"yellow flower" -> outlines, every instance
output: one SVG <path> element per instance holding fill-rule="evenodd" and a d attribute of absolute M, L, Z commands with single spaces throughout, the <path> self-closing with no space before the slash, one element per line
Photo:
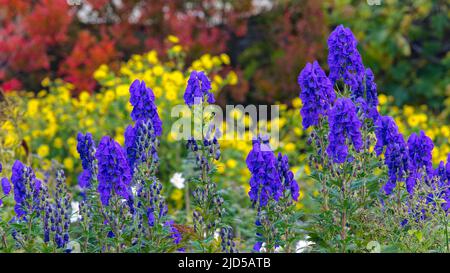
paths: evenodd
<path fill-rule="evenodd" d="M 89 101 L 90 97 L 90 94 L 86 91 L 82 91 L 79 95 L 79 99 L 81 102 L 85 102 Z"/>
<path fill-rule="evenodd" d="M 291 152 L 295 150 L 295 144 L 291 143 L 287 143 L 284 147 L 285 151 L 287 152 Z"/>
<path fill-rule="evenodd" d="M 225 171 L 225 164 L 221 162 L 216 162 L 216 167 L 217 171 L 219 174 L 223 174 Z"/>
<path fill-rule="evenodd" d="M 69 158 L 65 158 L 63 162 L 64 165 L 67 170 L 72 171 L 74 167 L 74 164 L 73 159 L 68 157 Z"/>
<path fill-rule="evenodd" d="M 121 97 L 126 96 L 129 94 L 129 86 L 124 84 L 122 84 L 118 86 L 117 85 L 116 92 L 117 97 Z"/>
<path fill-rule="evenodd" d="M 53 144 L 55 148 L 59 149 L 63 147 L 63 142 L 61 138 L 57 137 L 54 141 Z"/>
<path fill-rule="evenodd" d="M 201 55 L 200 60 L 201 62 L 206 69 L 206 70 L 210 70 L 213 66 L 213 61 L 212 63 L 211 56 L 208 54 L 206 54 L 202 56 Z"/>
<path fill-rule="evenodd" d="M 177 93 L 172 90 L 168 90 L 165 95 L 166 95 L 166 97 L 169 101 L 173 101 L 177 98 L 176 94 Z"/>
<path fill-rule="evenodd" d="M 31 117 L 32 117 L 38 112 L 39 106 L 39 101 L 36 99 L 32 99 L 28 102 L 27 109 L 27 115 Z"/>
<path fill-rule="evenodd" d="M 220 58 L 225 65 L 229 65 L 230 63 L 230 58 L 227 54 L 223 53 L 221 55 L 220 53 Z"/>
<path fill-rule="evenodd" d="M 230 85 L 236 85 L 238 83 L 238 79 L 237 74 L 233 71 L 232 71 L 228 73 L 228 80 Z"/>
<path fill-rule="evenodd" d="M 172 43 L 179 43 L 179 38 L 173 35 L 169 35 L 167 38 L 169 42 L 170 41 Z"/>
<path fill-rule="evenodd" d="M 37 151 L 37 154 L 41 157 L 43 158 L 47 156 L 49 153 L 49 149 L 48 145 L 44 144 L 40 146 L 39 147 Z"/>
<path fill-rule="evenodd" d="M 419 123 L 419 119 L 417 115 L 412 115 L 410 116 L 409 116 L 407 120 L 408 124 L 412 127 L 417 127 Z"/>
<path fill-rule="evenodd" d="M 41 81 L 41 85 L 44 87 L 48 87 L 50 83 L 50 79 L 47 77 L 46 77 Z"/>
<path fill-rule="evenodd" d="M 442 126 L 441 129 L 441 133 L 444 137 L 449 138 L 450 136 L 450 126 Z"/>
<path fill-rule="evenodd" d="M 164 72 L 164 68 L 160 65 L 158 65 L 153 68 L 153 72 L 155 76 L 161 76 Z"/>
<path fill-rule="evenodd" d="M 150 51 L 147 55 L 147 61 L 151 64 L 156 64 L 160 61 L 158 59 L 157 52 L 154 50 Z"/>
<path fill-rule="evenodd" d="M 182 199 L 183 195 L 183 191 L 179 189 L 174 189 L 170 197 L 171 197 L 172 200 L 177 201 L 183 200 Z"/>
<path fill-rule="evenodd" d="M 237 161 L 233 159 L 228 159 L 226 162 L 227 167 L 231 168 L 232 169 L 236 167 L 237 165 Z"/>
<path fill-rule="evenodd" d="M 306 175 L 310 175 L 311 174 L 311 170 L 309 165 L 306 164 L 304 167 L 304 171 Z"/>
<path fill-rule="evenodd" d="M 302 107 L 302 102 L 300 98 L 298 97 L 296 97 L 296 98 L 292 100 L 292 105 L 293 107 L 298 109 L 298 108 Z"/>
<path fill-rule="evenodd" d="M 173 46 L 171 50 L 176 53 L 180 53 L 183 49 L 182 46 L 178 45 L 174 45 L 176 46 Z"/>
<path fill-rule="evenodd" d="M 381 93 L 378 97 L 379 103 L 381 105 L 385 105 L 387 103 L 388 99 L 386 95 L 382 94 Z"/>

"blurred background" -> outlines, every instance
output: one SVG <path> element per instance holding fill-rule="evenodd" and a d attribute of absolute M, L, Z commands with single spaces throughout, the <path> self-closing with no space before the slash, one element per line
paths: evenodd
<path fill-rule="evenodd" d="M 2 175 L 8 176 L 15 158 L 33 166 L 41 178 L 51 176 L 56 168 L 64 168 L 75 199 L 79 199 L 76 185 L 81 166 L 76 148 L 78 132 L 91 132 L 97 141 L 104 135 L 110 135 L 123 146 L 125 127 L 131 123 L 128 85 L 137 78 L 145 81 L 153 90 L 164 127 L 161 138 L 159 176 L 169 203 L 169 212 L 178 223 L 187 223 L 186 210 L 189 192 L 183 184 L 196 175 L 195 160 L 189 156 L 184 143 L 175 140 L 170 131 L 173 120 L 169 114 L 174 105 L 183 104 L 183 96 L 190 69 L 205 70 L 212 82 L 212 87 L 219 104 L 280 104 L 280 117 L 267 122 L 269 127 L 276 122 L 281 129 L 278 152 L 288 155 L 291 168 L 300 186 L 300 197 L 296 207 L 306 213 L 316 210 L 311 197 L 318 194 L 318 188 L 310 178 L 311 170 L 306 156 L 310 149 L 299 112 L 303 102 L 299 99 L 298 75 L 306 63 L 316 59 L 327 72 L 327 37 L 338 24 L 350 27 L 359 42 L 358 46 L 365 66 L 373 70 L 378 88 L 380 114 L 393 116 L 405 138 L 423 129 L 434 142 L 433 159 L 435 166 L 450 153 L 450 40 L 449 5 L 447 0 L 356 0 L 238 0 L 149 0 L 0 0 L 0 161 L 4 166 Z M 250 174 L 245 166 L 245 158 L 252 147 L 250 140 L 221 141 L 222 157 L 216 162 L 217 172 L 215 178 L 228 206 L 227 220 L 242 240 L 241 249 L 251 249 L 254 238 L 254 214 L 248 196 Z M 12 216 L 13 199 L 4 201 L 8 210 L 4 211 L 4 220 Z M 253 122 L 241 112 L 235 111 L 232 118 L 243 119 L 247 127 Z"/>
<path fill-rule="evenodd" d="M 317 59 L 325 65 L 326 57 L 326 38 L 335 25 L 342 24 L 351 28 L 360 42 L 359 47 L 366 65 L 374 71 L 380 91 L 393 95 L 397 104 L 427 104 L 435 112 L 443 110 L 442 99 L 449 95 L 449 7 L 447 0 L 422 0 L 408 1 L 386 0 L 377 1 L 323 0 L 155 0 L 148 1 L 116 0 L 0 0 L 0 83 L 5 91 L 16 89 L 38 90 L 44 77 L 61 78 L 75 85 L 73 96 L 84 90 L 94 92 L 99 89 L 91 75 L 102 64 L 110 65 L 113 69 L 133 54 L 141 54 L 155 48 L 160 53 L 170 45 L 164 42 L 168 35 L 176 35 L 185 49 L 189 60 L 193 60 L 203 54 L 227 53 L 231 58 L 231 65 L 239 75 L 239 85 L 222 93 L 223 101 L 242 103 L 273 103 L 277 101 L 287 101 L 299 95 L 295 77 L 306 62 Z"/>

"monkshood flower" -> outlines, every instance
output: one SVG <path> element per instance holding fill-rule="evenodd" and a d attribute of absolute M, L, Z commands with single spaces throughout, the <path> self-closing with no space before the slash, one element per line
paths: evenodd
<path fill-rule="evenodd" d="M 8 179 L 9 178 L 3 177 L 1 180 L 2 192 L 3 190 L 4 195 L 9 195 L 9 194 L 11 190 L 11 185 Z"/>
<path fill-rule="evenodd" d="M 294 178 L 294 173 L 290 170 L 288 161 L 288 157 L 279 153 L 278 156 L 278 166 L 277 166 L 281 179 L 283 182 L 284 190 L 290 191 L 289 192 L 291 196 L 294 201 L 297 201 L 299 196 L 299 187 L 297 182 Z"/>
<path fill-rule="evenodd" d="M 258 139 L 253 140 L 253 147 L 246 159 L 247 166 L 251 173 L 249 196 L 254 206 L 257 202 L 262 207 L 266 206 L 270 198 L 274 199 L 277 202 L 282 195 L 283 191 L 283 186 L 277 168 L 277 161 L 270 147 L 268 138 L 257 137 Z"/>
<path fill-rule="evenodd" d="M 92 180 L 96 177 L 97 173 L 97 168 L 98 168 L 95 156 L 96 151 L 95 142 L 92 137 L 91 133 L 86 133 L 84 136 L 80 131 L 77 135 L 77 150 L 80 156 L 82 163 L 83 171 L 79 177 L 79 186 L 82 188 L 88 188 L 92 185 Z"/>
<path fill-rule="evenodd" d="M 393 118 L 389 116 L 381 116 L 375 123 L 375 133 L 377 140 L 376 144 L 374 148 L 377 156 L 379 156 L 383 153 L 384 147 L 388 146 L 391 143 L 395 143 L 397 139 L 399 134 L 398 127 L 395 122 Z"/>
<path fill-rule="evenodd" d="M 142 163 L 156 163 L 159 161 L 158 154 L 156 149 L 159 144 L 155 134 L 155 131 L 152 126 L 152 122 L 149 120 L 139 120 L 135 123 L 134 127 L 131 125 L 128 126 L 125 132 L 125 148 L 127 156 L 128 163 L 132 171 Z"/>
<path fill-rule="evenodd" d="M 215 99 L 213 93 L 211 93 L 211 83 L 210 81 L 203 71 L 199 72 L 195 70 L 191 72 L 184 95 L 184 99 L 186 104 L 190 107 L 195 104 L 202 103 L 205 97 L 208 103 L 214 103 Z"/>
<path fill-rule="evenodd" d="M 55 191 L 53 200 L 50 201 L 48 197 L 48 192 L 45 188 L 46 202 L 44 209 L 44 242 L 53 241 L 57 248 L 64 248 L 69 241 L 70 212 L 70 203 L 67 191 L 65 176 L 63 171 L 59 170 L 56 174 L 56 180 Z"/>
<path fill-rule="evenodd" d="M 335 163 L 343 163 L 352 158 L 348 158 L 348 147 L 346 141 L 351 141 L 356 151 L 359 151 L 363 145 L 362 138 L 360 130 L 361 122 L 358 118 L 355 106 L 351 100 L 347 98 L 340 98 L 336 100 L 334 107 L 328 112 L 328 118 L 330 130 L 328 135 L 329 145 L 327 148 L 327 152 L 332 158 Z"/>
<path fill-rule="evenodd" d="M 130 187 L 131 179 L 131 172 L 127 162 L 127 160 L 122 147 L 109 136 L 104 136 L 100 141 L 96 152 L 96 156 L 98 163 L 98 191 L 103 205 L 108 206 L 112 194 L 116 194 L 128 200 L 131 196 L 131 191 Z"/>
<path fill-rule="evenodd" d="M 303 128 L 306 129 L 311 126 L 317 125 L 320 117 L 325 115 L 335 100 L 335 93 L 331 83 L 317 61 L 313 63 L 308 63 L 298 76 L 298 83 L 301 88 L 300 97 L 303 103 L 303 106 L 301 110 Z"/>
<path fill-rule="evenodd" d="M 367 68 L 363 77 L 360 78 L 360 82 L 358 87 L 352 95 L 352 99 L 356 102 L 360 101 L 360 103 L 365 114 L 369 118 L 375 121 L 378 119 L 379 115 L 377 108 L 378 104 L 378 100 L 377 89 L 376 83 L 374 81 L 374 77 L 373 73 L 371 69 Z"/>
<path fill-rule="evenodd" d="M 154 131 L 155 136 L 160 136 L 162 132 L 162 123 L 159 116 L 155 102 L 155 97 L 152 90 L 146 86 L 144 81 L 135 80 L 130 87 L 130 102 L 133 107 L 131 114 L 133 121 L 144 120 L 150 120 Z"/>
<path fill-rule="evenodd" d="M 174 225 L 174 221 L 173 220 L 169 220 L 164 223 L 164 227 L 165 227 L 169 228 L 170 232 L 170 236 L 173 240 L 173 243 L 177 245 L 180 244 L 181 240 L 182 240 L 182 236 L 180 232 L 178 230 Z"/>
<path fill-rule="evenodd" d="M 227 253 L 237 253 L 238 251 L 236 247 L 236 245 L 233 239 L 234 238 L 232 229 L 228 227 L 224 227 L 220 229 L 219 235 L 221 239 L 221 246 L 222 252 Z"/>
<path fill-rule="evenodd" d="M 440 161 L 438 167 L 434 170 L 433 179 L 432 181 L 436 181 L 434 186 L 438 192 L 439 197 L 444 199 L 446 201 L 440 206 L 447 212 L 450 207 L 450 176 L 447 175 L 446 166 L 450 166 L 450 163 L 445 164 L 444 161 Z"/>
<path fill-rule="evenodd" d="M 329 77 L 333 85 L 338 81 L 341 80 L 351 88 L 352 92 L 355 92 L 359 88 L 360 79 L 364 74 L 364 68 L 361 57 L 357 49 L 357 41 L 351 30 L 349 28 L 345 28 L 343 25 L 339 25 L 330 35 L 328 41 L 328 47 L 329 51 L 328 58 L 328 63 L 330 71 Z"/>
<path fill-rule="evenodd" d="M 418 136 L 416 133 L 411 134 L 408 140 L 409 167 L 409 172 L 410 174 L 406 181 L 406 186 L 409 193 L 412 194 L 417 181 L 428 176 L 431 176 L 434 172 L 432 164 L 432 152 L 434 145 L 432 141 L 422 130 Z M 423 175 L 422 170 L 426 170 L 426 176 Z"/>
<path fill-rule="evenodd" d="M 432 152 L 434 145 L 432 141 L 422 130 L 418 136 L 416 133 L 411 134 L 408 140 L 409 155 L 411 160 L 410 162 L 412 167 L 417 169 L 423 167 L 430 173 L 432 173 Z"/>
<path fill-rule="evenodd" d="M 30 167 L 26 166 L 20 161 L 16 160 L 13 165 L 12 170 L 11 181 L 14 187 L 14 199 L 16 203 L 15 207 L 15 211 L 18 217 L 24 216 L 27 214 L 31 214 L 35 210 L 39 208 L 40 200 L 39 195 L 41 188 L 41 180 L 36 179 L 35 175 L 33 171 Z"/>
<path fill-rule="evenodd" d="M 398 134 L 393 136 L 386 145 L 387 145 L 385 155 L 385 163 L 388 169 L 388 180 L 383 188 L 386 194 L 391 194 L 396 185 L 397 182 L 404 181 L 406 175 L 408 171 L 409 159 L 407 146 L 402 134 Z"/>

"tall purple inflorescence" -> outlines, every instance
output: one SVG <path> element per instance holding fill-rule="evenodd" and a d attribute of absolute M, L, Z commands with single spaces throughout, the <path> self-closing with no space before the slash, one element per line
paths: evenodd
<path fill-rule="evenodd" d="M 396 185 L 396 183 L 400 181 L 404 181 L 408 170 L 409 160 L 407 147 L 404 139 L 402 134 L 398 133 L 397 135 L 393 135 L 389 143 L 386 143 L 385 162 L 388 168 L 388 180 L 383 188 L 386 194 L 391 194 Z"/>
<path fill-rule="evenodd" d="M 131 180 L 131 173 L 122 147 L 116 142 L 108 136 L 103 136 L 99 144 L 96 153 L 96 157 L 98 161 L 98 191 L 103 205 L 107 206 L 109 205 L 109 201 L 113 193 L 127 199 L 132 198 L 130 186 Z"/>
<path fill-rule="evenodd" d="M 211 83 L 207 76 L 205 75 L 203 71 L 197 72 L 199 71 L 192 71 L 189 78 L 185 92 L 184 97 L 185 103 L 190 107 L 196 104 L 203 102 L 205 96 L 208 103 L 214 103 L 215 99 L 213 93 L 211 93 Z"/>
<path fill-rule="evenodd" d="M 30 167 L 26 166 L 20 161 L 16 160 L 13 165 L 12 170 L 11 181 L 14 187 L 14 199 L 16 203 L 15 207 L 15 211 L 18 217 L 25 216 L 26 214 L 30 214 L 39 207 L 39 195 L 41 188 L 41 180 L 36 179 L 35 175 L 33 171 Z"/>
<path fill-rule="evenodd" d="M 289 166 L 288 157 L 279 153 L 278 156 L 278 161 L 277 168 L 278 166 L 278 171 L 283 182 L 284 189 L 285 191 L 289 191 L 290 195 L 294 201 L 297 201 L 299 196 L 299 187 L 297 182 L 294 178 L 294 173 L 290 170 Z"/>
<path fill-rule="evenodd" d="M 359 151 L 363 145 L 361 133 L 360 131 L 361 123 L 357 115 L 355 106 L 351 100 L 347 98 L 339 98 L 331 110 L 329 111 L 328 116 L 330 130 L 328 135 L 329 145 L 327 148 L 327 152 L 332 158 L 335 163 L 342 163 L 351 158 L 347 158 L 348 154 L 348 147 L 346 141 L 347 140 L 351 141 L 356 151 Z"/>
<path fill-rule="evenodd" d="M 302 122 L 304 129 L 306 129 L 311 126 L 317 125 L 320 117 L 325 115 L 335 100 L 335 94 L 331 83 L 317 61 L 313 63 L 308 63 L 298 76 L 298 83 L 301 88 L 300 97 L 303 103 L 301 113 L 303 121 Z"/>
<path fill-rule="evenodd" d="M 160 136 L 162 132 L 162 123 L 158 114 L 156 105 L 155 104 L 155 97 L 152 90 L 146 86 L 144 81 L 135 80 L 130 87 L 130 102 L 133 107 L 131 114 L 133 121 L 144 120 L 150 120 L 156 136 Z"/>
<path fill-rule="evenodd" d="M 328 63 L 330 70 L 329 77 L 333 85 L 340 80 L 341 80 L 352 89 L 354 93 L 358 88 L 360 82 L 360 78 L 364 75 L 364 68 L 361 57 L 357 49 L 357 40 L 349 28 L 345 28 L 343 25 L 339 25 L 330 35 L 328 41 L 328 47 L 329 51 L 328 58 Z"/>
<path fill-rule="evenodd" d="M 277 160 L 269 146 L 268 139 L 264 139 L 258 138 L 257 140 L 253 140 L 253 148 L 248 155 L 246 160 L 247 166 L 251 173 L 250 184 L 251 188 L 249 194 L 251 201 L 255 204 L 259 202 L 259 206 L 263 207 L 267 205 L 269 198 L 273 198 L 277 202 L 282 195 L 283 189 L 283 185 L 277 170 Z"/>
<path fill-rule="evenodd" d="M 406 185 L 408 191 L 411 195 L 413 193 L 417 180 L 425 177 L 433 175 L 434 172 L 432 164 L 432 152 L 434 145 L 432 141 L 422 130 L 418 136 L 416 133 L 411 134 L 408 140 L 409 166 L 409 177 L 407 178 Z M 425 169 L 426 175 L 424 176 L 422 172 Z"/>
<path fill-rule="evenodd" d="M 388 146 L 390 143 L 394 143 L 399 134 L 397 125 L 392 117 L 388 116 L 381 116 L 375 123 L 375 132 L 377 140 L 376 144 L 374 149 L 378 157 L 382 154 L 384 147 Z"/>
<path fill-rule="evenodd" d="M 87 188 L 91 186 L 92 180 L 96 176 L 97 172 L 97 164 L 95 158 L 96 149 L 95 147 L 95 143 L 91 134 L 87 132 L 84 136 L 80 131 L 77 136 L 77 150 L 80 156 L 82 163 L 83 171 L 80 175 L 78 179 L 79 179 L 79 184 L 81 188 Z"/>
<path fill-rule="evenodd" d="M 365 71 L 364 76 L 359 79 L 360 82 L 358 87 L 352 95 L 352 99 L 355 101 L 360 101 L 363 107 L 362 107 L 366 116 L 370 118 L 375 121 L 379 118 L 379 114 L 377 109 L 378 103 L 377 85 L 374 81 L 374 77 L 373 73 L 369 67 Z"/>
<path fill-rule="evenodd" d="M 159 160 L 157 151 L 158 141 L 156 137 L 155 132 L 150 121 L 138 120 L 133 128 L 132 124 L 128 126 L 125 132 L 125 148 L 129 166 L 130 166 L 132 173 L 139 164 L 144 163 L 150 160 L 155 163 Z"/>

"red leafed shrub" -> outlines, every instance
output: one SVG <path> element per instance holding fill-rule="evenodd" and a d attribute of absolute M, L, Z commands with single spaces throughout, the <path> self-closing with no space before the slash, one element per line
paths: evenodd
<path fill-rule="evenodd" d="M 78 33 L 78 38 L 70 54 L 62 63 L 58 72 L 67 82 L 76 83 L 77 91 L 84 90 L 92 91 L 95 86 L 95 82 L 92 77 L 93 72 L 102 64 L 107 63 L 111 63 L 118 55 L 115 48 L 114 42 L 108 38 L 104 38 L 100 40 L 93 36 L 87 31 L 82 31 Z"/>
<path fill-rule="evenodd" d="M 161 0 L 143 1 L 133 0 L 123 1 L 101 0 L 0 0 L 0 86 L 7 90 L 21 87 L 33 90 L 39 90 L 41 81 L 45 76 L 60 77 L 74 84 L 76 93 L 82 90 L 95 91 L 95 83 L 91 75 L 103 62 L 116 68 L 118 63 L 129 58 L 132 54 L 148 52 L 151 48 L 162 52 L 169 44 L 166 40 L 167 35 L 176 35 L 187 52 L 188 59 L 194 59 L 203 54 L 227 52 L 232 56 L 232 63 L 240 78 L 239 83 L 235 90 L 226 95 L 238 101 L 249 99 L 268 101 L 292 96 L 292 92 L 296 89 L 292 71 L 302 67 L 306 60 L 312 60 L 320 49 L 318 45 L 324 27 L 319 1 L 269 1 L 269 10 L 261 9 L 261 2 L 249 0 Z M 249 89 L 257 91 L 248 96 Z"/>
<path fill-rule="evenodd" d="M 92 0 L 69 1 L 65 0 L 0 0 L 0 86 L 11 88 L 11 79 L 28 89 L 38 89 L 41 81 L 45 76 L 62 77 L 76 86 L 77 90 L 92 90 L 96 83 L 92 79 L 92 72 L 103 63 L 111 64 L 122 60 L 117 57 L 125 59 L 135 53 L 142 53 L 151 49 L 161 50 L 166 46 L 165 39 L 170 33 L 177 36 L 193 58 L 202 53 L 208 52 L 215 53 L 225 51 L 228 38 L 231 33 L 241 35 L 245 33 L 246 14 L 252 7 L 252 0 L 234 1 L 229 0 L 219 1 L 212 0 L 198 1 L 194 0 L 124 1 Z"/>

